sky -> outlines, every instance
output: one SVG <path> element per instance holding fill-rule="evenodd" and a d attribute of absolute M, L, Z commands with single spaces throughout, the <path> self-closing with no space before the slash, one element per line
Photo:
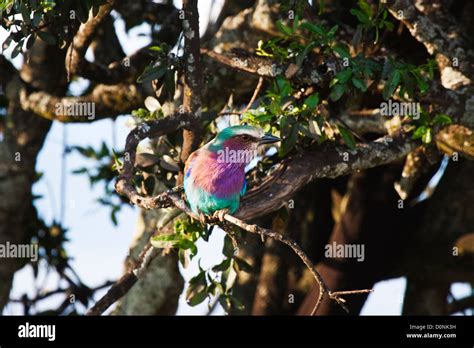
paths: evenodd
<path fill-rule="evenodd" d="M 126 137 L 130 129 L 127 123 L 131 116 L 124 115 L 114 121 L 105 119 L 88 124 L 80 124 L 68 125 L 55 122 L 38 157 L 37 171 L 44 172 L 44 176 L 33 188 L 34 193 L 44 197 L 36 202 L 36 206 L 41 216 L 48 222 L 60 219 L 60 201 L 64 198 L 65 207 L 63 225 L 67 227 L 70 240 L 66 245 L 67 252 L 73 258 L 72 265 L 84 283 L 91 287 L 97 286 L 108 280 L 114 280 L 121 276 L 123 271 L 123 262 L 136 229 L 138 209 L 124 205 L 118 216 L 118 226 L 113 225 L 109 217 L 110 209 L 99 204 L 96 200 L 104 194 L 101 186 L 91 187 L 88 178 L 84 175 L 76 175 L 71 172 L 84 166 L 90 167 L 95 165 L 76 152 L 68 154 L 63 164 L 64 143 L 69 146 L 91 146 L 97 149 L 104 140 L 108 146 L 118 150 L 123 149 Z M 399 315 L 406 285 L 404 277 L 378 283 L 363 308 L 361 315 Z M 53 271 L 50 275 L 43 269 L 35 283 L 31 267 L 27 266 L 15 274 L 11 298 L 20 298 L 25 292 L 32 298 L 39 287 L 48 290 L 55 289 L 59 280 Z M 198 245 L 202 268 L 210 267 L 221 262 L 224 233 L 216 229 L 208 242 L 199 241 Z M 149 43 L 148 37 L 144 35 L 150 32 L 149 25 L 143 25 L 126 33 L 122 22 L 119 18 L 116 22 L 116 30 L 125 52 L 129 54 Z M 215 16 L 223 2 L 219 1 L 198 2 L 201 16 L 201 35 L 210 16 Z M 206 301 L 197 307 L 189 307 L 182 295 L 177 314 L 184 315 L 207 314 L 208 310 Z M 452 289 L 456 298 L 470 295 L 470 287 L 465 284 L 455 284 Z M 57 295 L 37 306 L 38 311 L 44 310 L 62 302 L 63 296 Z M 195 258 L 187 269 L 181 269 L 184 278 L 188 279 L 197 273 L 197 258 Z M 22 307 L 17 304 L 9 304 L 3 314 L 22 314 Z M 73 94 L 78 95 L 88 84 L 83 80 L 78 80 L 71 88 Z M 61 194 L 61 176 L 63 165 L 66 169 L 65 183 L 66 191 Z M 212 313 L 219 315 L 225 314 L 220 306 Z M 13 62 L 18 68 L 21 64 L 21 57 L 17 57 Z M 0 31 L 0 43 L 5 39 L 5 32 Z M 96 293 L 96 299 L 105 294 L 104 290 Z M 212 3 L 216 4 L 212 11 L 208 10 Z M 4 53 L 7 57 L 11 54 L 11 49 Z M 86 57 L 91 57 L 90 51 Z M 86 309 L 78 305 L 79 309 Z"/>

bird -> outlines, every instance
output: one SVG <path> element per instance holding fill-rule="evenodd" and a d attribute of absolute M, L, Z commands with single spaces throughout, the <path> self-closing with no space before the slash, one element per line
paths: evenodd
<path fill-rule="evenodd" d="M 245 194 L 247 186 L 245 178 L 245 167 L 257 156 L 259 148 L 263 145 L 282 141 L 278 137 L 265 133 L 263 129 L 249 125 L 239 125 L 225 128 L 217 134 L 215 138 L 191 154 L 185 163 L 184 176 L 184 191 L 186 200 L 192 212 L 200 217 L 201 222 L 209 221 L 209 217 L 217 218 L 222 221 L 225 213 L 235 214 L 239 206 L 241 197 Z"/>

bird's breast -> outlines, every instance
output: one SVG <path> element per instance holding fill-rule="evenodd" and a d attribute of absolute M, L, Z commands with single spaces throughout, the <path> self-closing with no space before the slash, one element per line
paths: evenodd
<path fill-rule="evenodd" d="M 216 156 L 210 155 L 205 157 L 197 158 L 195 163 L 194 163 L 190 174 L 190 178 L 194 185 L 196 185 L 207 193 L 211 194 L 217 198 L 224 198 L 233 196 L 239 194 L 244 184 L 245 176 L 244 168 L 241 164 L 235 163 L 218 162 Z"/>

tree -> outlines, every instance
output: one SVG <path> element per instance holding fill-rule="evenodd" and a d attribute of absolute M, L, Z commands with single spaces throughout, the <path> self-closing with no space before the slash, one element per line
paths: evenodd
<path fill-rule="evenodd" d="M 226 231 L 223 262 L 209 270 L 203 269 L 191 279 L 186 295 L 189 304 L 195 305 L 212 296 L 231 314 L 338 314 L 359 312 L 375 282 L 402 276 L 407 278 L 403 314 L 448 314 L 472 308 L 472 298 L 454 301 L 449 291 L 452 282 L 472 282 L 472 234 L 474 225 L 472 173 L 474 108 L 472 80 L 474 63 L 472 41 L 464 34 L 472 31 L 471 2 L 401 0 L 344 2 L 329 1 L 225 1 L 216 20 L 208 24 L 204 36 L 199 36 L 199 14 L 197 0 L 184 0 L 180 10 L 170 1 L 17 1 L 0 1 L 0 25 L 10 33 L 2 47 L 14 46 L 11 59 L 22 53 L 26 59 L 19 71 L 0 54 L 2 125 L 0 189 L 5 198 L 0 206 L 0 244 L 37 241 L 46 260 L 71 286 L 55 291 L 78 296 L 92 314 L 99 314 L 118 301 L 115 314 L 175 314 L 184 283 L 177 266 L 199 256 L 195 241 L 208 238 L 213 229 L 205 228 L 187 207 L 180 188 L 185 161 L 192 152 L 215 135 L 217 122 L 247 122 L 279 135 L 283 140 L 275 153 L 267 155 L 246 174 L 250 189 L 234 217 L 228 214 L 213 222 Z M 37 179 L 35 161 L 53 122 L 91 122 L 130 113 L 137 125 L 124 140 L 124 150 L 86 147 L 69 149 L 98 160 L 97 172 L 77 171 L 106 186 L 102 203 L 112 209 L 112 219 L 122 205 L 131 203 L 141 208 L 142 230 L 126 261 L 127 270 L 95 305 L 91 301 L 94 291 L 77 279 L 71 279 L 66 271 L 71 269 L 63 246 L 67 229 L 58 222 L 49 227 L 36 212 L 31 187 Z M 151 25 L 151 44 L 126 57 L 114 30 L 115 16 L 121 16 L 129 29 L 146 22 Z M 0 309 L 8 302 L 13 274 L 25 264 L 10 258 L 0 264 Z M 78 76 L 90 80 L 90 87 L 79 97 L 69 96 L 70 82 Z M 140 141 L 150 138 L 154 155 L 136 151 Z M 437 187 L 429 179 L 448 162 Z M 63 305 L 51 313 L 71 311 L 67 297 Z M 24 297 L 25 312 L 37 300 Z M 93 62 L 85 57 L 88 48 L 94 52 Z"/>

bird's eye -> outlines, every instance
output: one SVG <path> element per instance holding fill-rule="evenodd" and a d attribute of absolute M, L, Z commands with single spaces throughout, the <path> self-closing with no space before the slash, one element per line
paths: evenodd
<path fill-rule="evenodd" d="M 250 140 L 250 136 L 248 135 L 242 135 L 242 139 L 245 141 L 246 141 Z"/>

